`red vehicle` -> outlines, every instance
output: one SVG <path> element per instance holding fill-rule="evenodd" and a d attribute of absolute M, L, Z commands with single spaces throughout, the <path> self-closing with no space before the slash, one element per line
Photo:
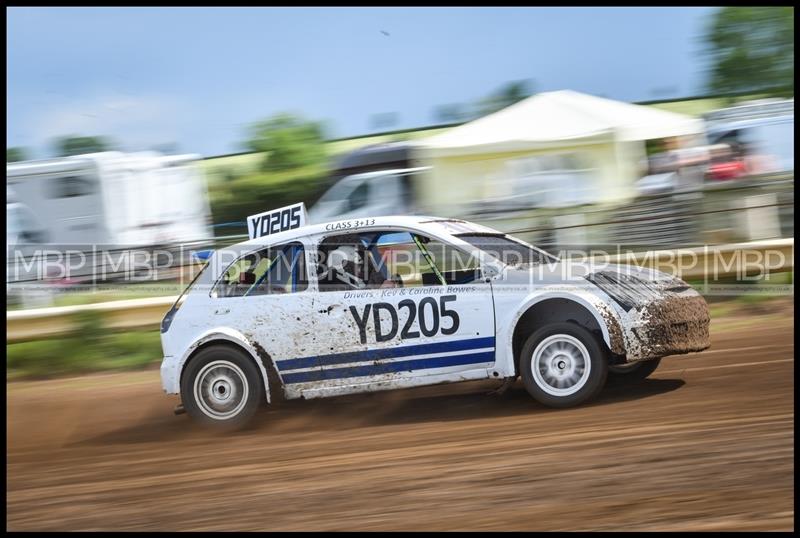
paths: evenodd
<path fill-rule="evenodd" d="M 726 144 L 720 144 L 711 147 L 711 160 L 706 173 L 707 179 L 712 180 L 719 181 L 736 179 L 747 174 L 747 167 L 742 155 L 734 151 Z"/>
<path fill-rule="evenodd" d="M 729 180 L 738 178 L 742 176 L 746 175 L 746 167 L 744 162 L 740 160 L 730 160 L 732 161 L 713 163 L 710 165 L 707 173 L 710 180 Z"/>

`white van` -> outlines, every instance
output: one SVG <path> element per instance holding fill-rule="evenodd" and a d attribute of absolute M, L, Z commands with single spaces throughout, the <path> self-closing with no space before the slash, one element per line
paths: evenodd
<path fill-rule="evenodd" d="M 340 218 L 355 218 L 396 214 L 415 214 L 419 209 L 418 196 L 416 190 L 416 184 L 420 179 L 422 171 L 428 169 L 416 167 L 414 156 L 417 145 L 409 142 L 393 142 L 367 146 L 355 150 L 343 156 L 334 165 L 330 175 L 333 185 L 309 210 L 309 218 L 311 222 L 319 222 Z"/>
<path fill-rule="evenodd" d="M 200 157 L 195 155 L 165 156 L 155 152 L 125 154 L 120 152 L 105 152 L 48 160 L 7 164 L 7 186 L 13 189 L 19 202 L 30 208 L 40 222 L 50 245 L 106 245 L 143 246 L 167 243 L 205 241 L 213 237 L 205 183 L 196 163 Z"/>
<path fill-rule="evenodd" d="M 425 168 L 411 168 L 395 170 L 385 170 L 356 174 L 344 177 L 332 186 L 316 203 L 309 211 L 309 221 L 314 222 L 322 222 L 328 220 L 390 215 L 395 214 L 415 214 L 418 206 L 415 193 L 414 182 Z"/>

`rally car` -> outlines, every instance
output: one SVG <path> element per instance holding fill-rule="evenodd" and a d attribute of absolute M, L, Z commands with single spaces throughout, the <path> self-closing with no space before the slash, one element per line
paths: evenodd
<path fill-rule="evenodd" d="M 602 389 L 609 375 L 641 380 L 655 370 L 663 356 L 702 351 L 709 346 L 709 311 L 703 297 L 679 278 L 642 268 L 565 261 L 504 233 L 462 220 L 429 217 L 391 216 L 304 225 L 293 210 L 250 222 L 253 239 L 216 251 L 165 317 L 160 328 L 164 356 L 160 371 L 164 391 L 182 397 L 175 413 L 186 412 L 201 423 L 226 428 L 246 425 L 262 404 L 286 399 L 314 398 L 469 380 L 494 379 L 504 388 L 520 377 L 531 397 L 549 407 L 569 407 L 589 400 Z"/>

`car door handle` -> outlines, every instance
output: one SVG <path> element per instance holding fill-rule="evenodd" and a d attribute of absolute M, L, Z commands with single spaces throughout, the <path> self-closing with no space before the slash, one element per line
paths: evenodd
<path fill-rule="evenodd" d="M 230 312 L 230 309 L 228 308 L 220 308 L 215 310 L 215 314 L 218 315 L 222 315 L 226 314 Z"/>

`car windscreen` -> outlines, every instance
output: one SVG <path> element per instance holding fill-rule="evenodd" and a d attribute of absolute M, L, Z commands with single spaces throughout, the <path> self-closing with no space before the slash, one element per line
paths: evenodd
<path fill-rule="evenodd" d="M 523 243 L 514 240 L 503 234 L 457 234 L 456 236 L 493 257 L 510 266 L 531 265 L 536 265 L 544 263 L 557 263 L 557 258 L 541 250 L 533 248 Z"/>
<path fill-rule="evenodd" d="M 181 301 L 188 293 L 192 289 L 197 285 L 200 280 L 201 276 L 205 274 L 210 264 L 207 260 L 201 268 L 183 291 L 179 296 L 173 305 L 171 309 L 177 310 L 180 306 Z"/>

